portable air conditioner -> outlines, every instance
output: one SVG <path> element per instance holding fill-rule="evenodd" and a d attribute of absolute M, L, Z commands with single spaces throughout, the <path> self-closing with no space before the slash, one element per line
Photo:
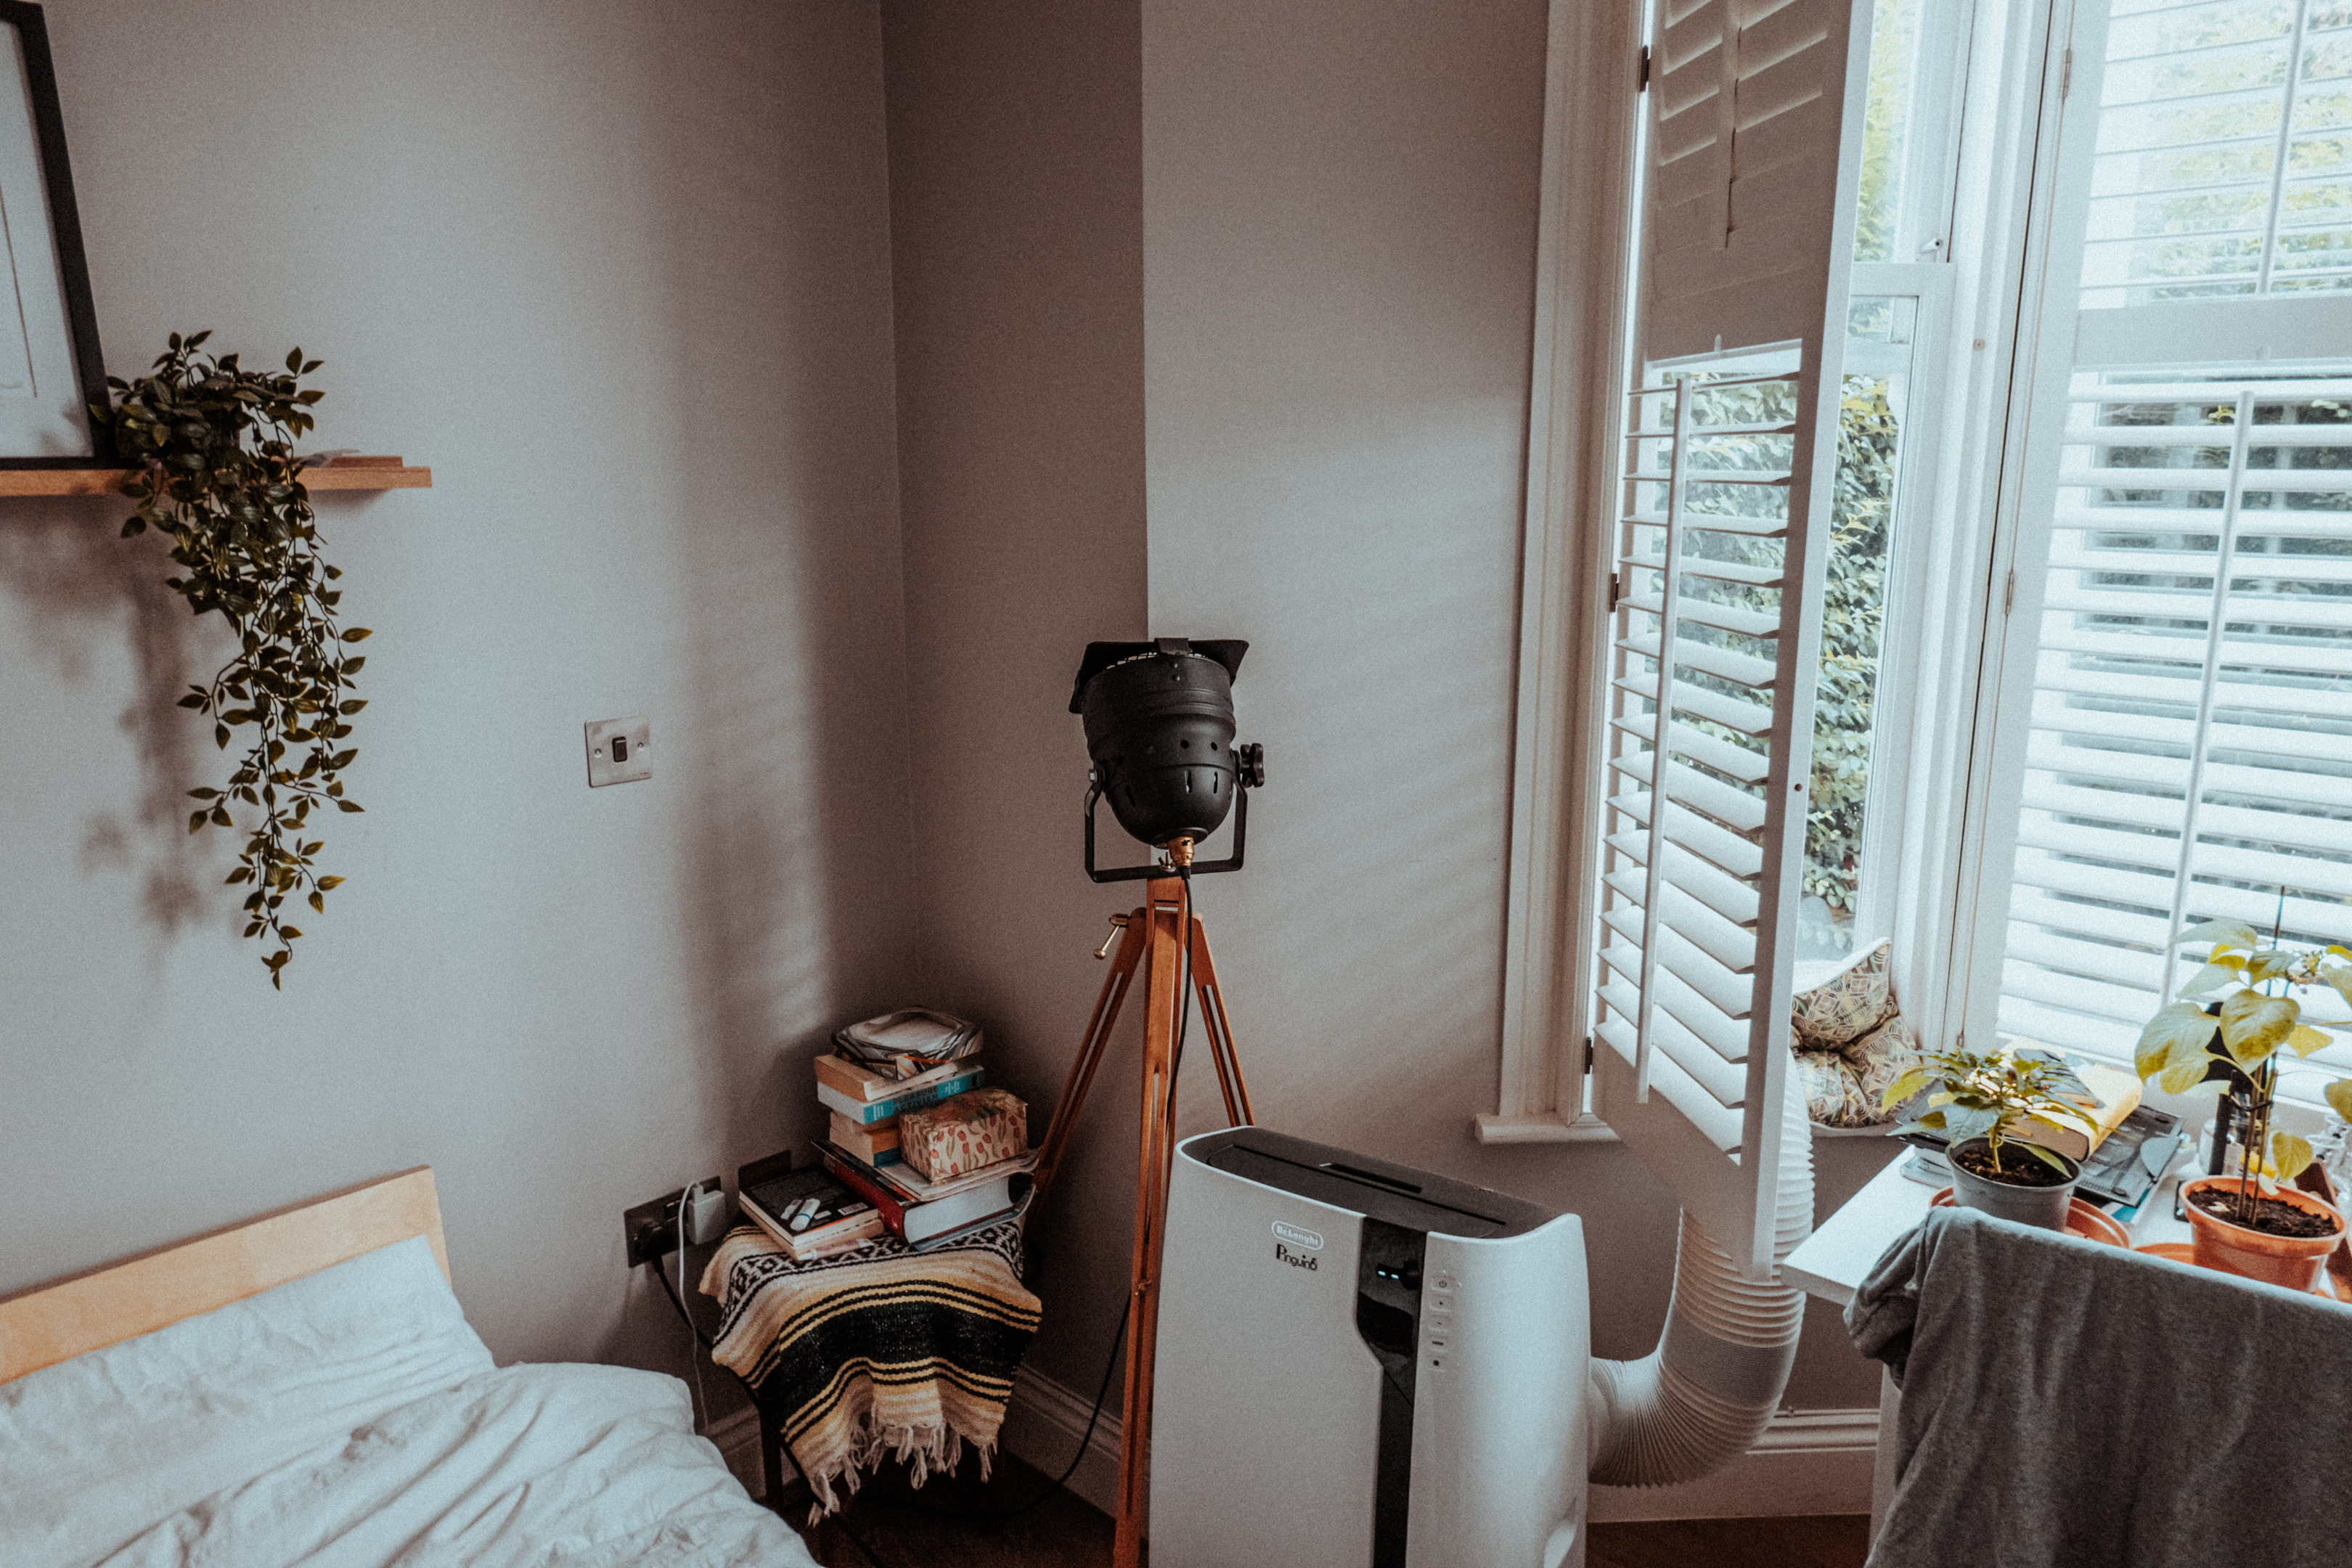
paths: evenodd
<path fill-rule="evenodd" d="M 1149 1542 L 1154 1568 L 1552 1568 L 1581 1564 L 1587 1473 L 1588 1294 L 1580 1221 L 1495 1192 L 1251 1126 L 1188 1139 L 1174 1155 L 1163 1258 L 1152 1421 Z"/>

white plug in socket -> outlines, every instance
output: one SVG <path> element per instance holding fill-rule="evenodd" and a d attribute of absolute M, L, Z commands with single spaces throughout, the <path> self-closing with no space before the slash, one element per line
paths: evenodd
<path fill-rule="evenodd" d="M 707 1192 L 698 1191 L 690 1202 L 687 1221 L 688 1233 L 691 1242 L 697 1245 L 707 1244 L 718 1240 L 726 1227 L 727 1200 L 724 1192 L 715 1187 Z"/>
<path fill-rule="evenodd" d="M 644 716 L 591 721 L 584 726 L 590 788 L 649 779 L 653 773 L 650 758 L 650 721 Z"/>

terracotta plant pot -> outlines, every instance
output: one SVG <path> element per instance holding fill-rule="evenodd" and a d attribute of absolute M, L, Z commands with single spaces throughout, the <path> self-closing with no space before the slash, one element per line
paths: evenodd
<path fill-rule="evenodd" d="M 2311 1291 L 2326 1258 L 2345 1237 L 2345 1220 L 2337 1211 L 2310 1194 L 2284 1184 L 2264 1194 L 2333 1221 L 2332 1233 L 2321 1237 L 2288 1237 L 2254 1231 L 2211 1214 L 2189 1199 L 2198 1193 L 2219 1188 L 2235 1192 L 2241 1179 L 2234 1175 L 2200 1177 L 2181 1184 L 2182 1206 L 2193 1228 L 2193 1259 L 2197 1264 L 2305 1292 Z"/>
<path fill-rule="evenodd" d="M 1965 1168 L 1958 1160 L 1948 1158 L 1953 1179 L 1955 1202 L 2018 1223 L 2063 1232 L 2066 1229 L 2074 1189 L 2080 1176 L 2080 1166 L 2070 1159 L 2066 1163 L 2075 1177 L 2061 1184 L 2042 1186 L 2014 1185 L 1989 1179 Z M 1986 1139 L 1969 1140 L 1951 1151 L 1987 1147 Z M 2036 1160 L 2034 1156 L 2013 1145 L 2014 1152 L 2007 1157 L 2021 1162 Z"/>

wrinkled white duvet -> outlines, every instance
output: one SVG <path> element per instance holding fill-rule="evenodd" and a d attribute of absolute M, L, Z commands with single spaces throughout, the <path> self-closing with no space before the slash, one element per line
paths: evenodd
<path fill-rule="evenodd" d="M 693 1426 L 685 1385 L 662 1374 L 590 1364 L 493 1366 L 420 1240 L 401 1244 L 222 1310 L 0 1386 L 0 1563 L 13 1568 L 320 1565 L 324 1568 L 636 1564 L 815 1566 L 797 1535 L 750 1498 Z"/>

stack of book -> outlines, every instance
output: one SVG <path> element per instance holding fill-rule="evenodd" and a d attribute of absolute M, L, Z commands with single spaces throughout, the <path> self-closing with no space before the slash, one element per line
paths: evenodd
<path fill-rule="evenodd" d="M 769 1232 L 794 1259 L 804 1261 L 851 1250 L 885 1232 L 885 1216 L 872 1203 L 822 1169 L 811 1168 L 780 1174 L 739 1188 L 738 1201 L 745 1215 Z"/>
<path fill-rule="evenodd" d="M 830 1111 L 830 1137 L 820 1146 L 825 1170 L 858 1198 L 873 1205 L 889 1232 L 914 1247 L 944 1242 L 1018 1211 L 1035 1157 L 1026 1151 L 940 1180 L 928 1180 L 903 1158 L 901 1118 L 972 1091 L 984 1084 L 984 1071 L 969 1057 L 900 1079 L 887 1068 L 823 1055 L 814 1060 L 818 1096 Z"/>

